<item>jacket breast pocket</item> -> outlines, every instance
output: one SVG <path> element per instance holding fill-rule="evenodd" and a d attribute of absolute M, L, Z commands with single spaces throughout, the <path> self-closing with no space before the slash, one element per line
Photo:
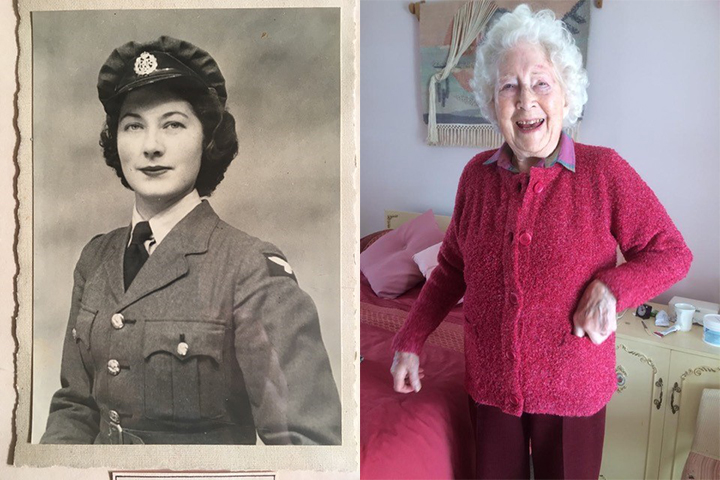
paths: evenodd
<path fill-rule="evenodd" d="M 191 421 L 211 419 L 220 417 L 224 414 L 227 389 L 224 379 L 223 356 L 225 336 L 225 324 L 204 321 L 146 320 L 144 326 L 143 354 L 144 360 L 144 406 L 145 416 L 152 419 L 171 421 Z"/>

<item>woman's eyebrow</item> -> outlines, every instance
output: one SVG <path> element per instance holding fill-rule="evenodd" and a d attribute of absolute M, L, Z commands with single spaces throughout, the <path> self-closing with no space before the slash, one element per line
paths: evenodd
<path fill-rule="evenodd" d="M 170 111 L 172 112 L 168 112 L 162 115 L 161 118 L 166 118 L 176 114 L 180 115 L 186 118 L 190 118 L 185 113 L 178 111 Z"/>
<path fill-rule="evenodd" d="M 542 65 L 536 65 L 532 71 L 531 73 L 534 74 L 548 73 L 552 70 L 548 66 Z"/>
<path fill-rule="evenodd" d="M 120 117 L 119 121 L 121 121 L 127 117 L 131 117 L 140 119 L 143 118 L 139 114 L 131 112 L 127 112 Z"/>

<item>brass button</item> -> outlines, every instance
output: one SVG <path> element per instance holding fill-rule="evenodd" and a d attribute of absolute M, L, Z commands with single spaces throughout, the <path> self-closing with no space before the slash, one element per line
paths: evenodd
<path fill-rule="evenodd" d="M 177 346 L 177 353 L 181 356 L 186 356 L 189 349 L 189 345 L 185 342 L 180 342 Z"/>
<path fill-rule="evenodd" d="M 118 361 L 114 359 L 110 359 L 107 364 L 108 372 L 112 375 L 118 375 L 120 372 L 120 366 Z"/>
<path fill-rule="evenodd" d="M 74 340 L 77 340 L 77 331 L 74 327 L 71 332 L 72 336 Z"/>
<path fill-rule="evenodd" d="M 123 328 L 124 324 L 124 316 L 120 313 L 116 313 L 112 315 L 111 319 L 111 323 L 114 328 L 119 330 L 119 329 Z"/>
<path fill-rule="evenodd" d="M 111 422 L 115 423 L 119 423 L 120 421 L 120 416 L 117 411 L 113 410 L 110 410 L 109 413 L 109 418 Z"/>

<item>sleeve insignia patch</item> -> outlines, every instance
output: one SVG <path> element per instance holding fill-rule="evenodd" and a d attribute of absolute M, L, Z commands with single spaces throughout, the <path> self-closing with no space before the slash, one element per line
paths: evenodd
<path fill-rule="evenodd" d="M 293 270 L 289 263 L 283 258 L 276 254 L 264 253 L 267 263 L 269 274 L 271 276 L 283 276 L 292 278 L 296 283 L 297 280 Z"/>

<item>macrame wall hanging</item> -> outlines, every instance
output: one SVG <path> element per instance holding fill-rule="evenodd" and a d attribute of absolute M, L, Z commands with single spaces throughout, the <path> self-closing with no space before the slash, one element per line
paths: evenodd
<path fill-rule="evenodd" d="M 424 120 L 428 127 L 427 144 L 498 148 L 503 142 L 502 134 L 481 116 L 470 85 L 473 75 L 476 47 L 482 40 L 485 28 L 495 22 L 498 17 L 512 10 L 521 3 L 528 3 L 534 11 L 546 8 L 553 10 L 557 18 L 561 19 L 573 35 L 585 61 L 587 53 L 590 13 L 590 0 L 561 0 L 525 2 L 514 0 L 450 1 L 413 4 L 411 10 L 419 16 L 420 76 Z M 565 131 L 574 138 L 578 136 L 580 121 L 574 127 Z"/>

